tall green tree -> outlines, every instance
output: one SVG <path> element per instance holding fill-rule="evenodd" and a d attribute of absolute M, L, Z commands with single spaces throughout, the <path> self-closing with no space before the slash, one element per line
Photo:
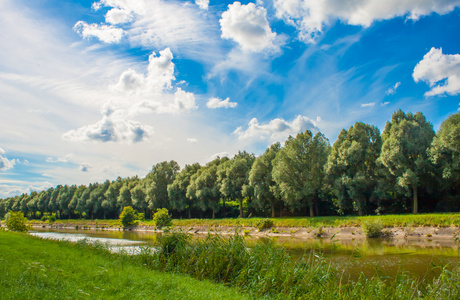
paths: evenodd
<path fill-rule="evenodd" d="M 398 184 L 412 194 L 413 204 L 413 214 L 418 213 L 418 189 L 423 182 L 427 183 L 427 178 L 429 175 L 431 167 L 427 151 L 430 146 L 435 135 L 432 125 L 428 122 L 423 114 L 419 112 L 415 114 L 409 113 L 405 114 L 402 110 L 399 110 L 392 115 L 391 122 L 387 122 L 384 130 L 382 134 L 383 142 L 381 154 L 379 159 L 384 166 L 387 167 L 391 174 L 396 177 Z"/>
<path fill-rule="evenodd" d="M 182 171 L 177 174 L 173 182 L 167 187 L 169 200 L 172 208 L 180 212 L 187 210 L 188 212 L 188 218 L 191 218 L 191 212 L 193 204 L 195 199 L 187 197 L 187 189 L 190 184 L 191 177 L 201 168 L 200 164 L 196 163 L 191 165 L 186 165 Z"/>
<path fill-rule="evenodd" d="M 442 187 L 451 195 L 460 195 L 460 113 L 457 113 L 450 116 L 444 121 L 442 123 L 437 134 L 434 138 L 429 152 L 431 161 L 440 168 L 442 176 Z"/>
<path fill-rule="evenodd" d="M 268 205 L 271 211 L 271 217 L 275 218 L 276 206 L 280 201 L 278 186 L 274 180 L 272 174 L 273 166 L 273 162 L 277 154 L 281 148 L 281 143 L 275 143 L 268 148 L 265 153 L 255 159 L 249 174 L 249 185 L 253 188 L 254 198 L 254 202 L 257 208 L 264 211 Z"/>
<path fill-rule="evenodd" d="M 239 206 L 240 212 L 239 217 L 243 217 L 243 190 L 245 186 L 249 185 L 249 173 L 255 158 L 253 154 L 250 154 L 245 151 L 241 152 L 241 151 L 230 160 L 221 166 L 223 167 L 220 171 L 219 178 L 221 179 L 220 184 L 220 191 L 224 197 L 235 200 L 239 201 Z"/>
<path fill-rule="evenodd" d="M 378 170 L 377 161 L 379 157 L 382 144 L 380 133 L 377 127 L 359 122 L 356 122 L 348 131 L 342 130 L 333 146 L 326 165 L 326 173 L 333 183 L 334 190 L 339 200 L 338 203 L 339 209 L 346 210 L 345 200 L 349 197 L 355 210 L 362 216 L 365 211 L 370 199 L 375 193 L 378 181 L 377 170 Z"/>
<path fill-rule="evenodd" d="M 286 204 L 292 211 L 308 206 L 311 218 L 315 215 L 315 206 L 324 184 L 324 176 L 325 178 L 324 166 L 331 148 L 328 139 L 321 133 L 317 133 L 314 137 L 311 131 L 308 130 L 303 133 L 299 133 L 294 139 L 291 135 L 286 142 L 284 147 L 279 151 L 273 163 L 273 178 L 279 186 L 281 197 Z"/>
<path fill-rule="evenodd" d="M 148 185 L 147 192 L 147 197 L 150 209 L 153 210 L 159 208 L 165 208 L 170 209 L 169 197 L 167 189 L 168 185 L 172 184 L 177 174 L 180 170 L 180 167 L 176 161 L 171 160 L 170 162 L 164 161 L 153 166 L 152 170 L 146 177 L 146 181 Z"/>

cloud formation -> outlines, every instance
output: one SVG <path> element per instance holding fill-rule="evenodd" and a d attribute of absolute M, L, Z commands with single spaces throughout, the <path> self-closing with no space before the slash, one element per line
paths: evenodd
<path fill-rule="evenodd" d="M 0 171 L 4 171 L 13 168 L 16 162 L 16 160 L 15 159 L 9 160 L 5 157 L 3 157 L 3 155 L 5 152 L 6 151 L 1 148 L 0 149 Z"/>
<path fill-rule="evenodd" d="M 283 141 L 287 139 L 289 135 L 294 136 L 298 133 L 307 130 L 314 132 L 318 132 L 319 130 L 316 125 L 316 122 L 304 116 L 298 115 L 291 123 L 281 118 L 272 119 L 268 124 L 260 124 L 256 118 L 254 118 L 250 121 L 246 130 L 241 127 L 239 127 L 232 133 L 237 135 L 239 139 L 269 140 L 270 142 Z"/>
<path fill-rule="evenodd" d="M 95 37 L 101 41 L 105 43 L 119 43 L 123 36 L 123 29 L 114 27 L 113 26 L 93 24 L 88 24 L 83 21 L 78 21 L 73 28 L 75 32 L 76 32 L 84 38 L 88 38 Z"/>
<path fill-rule="evenodd" d="M 394 95 L 396 92 L 398 88 L 401 84 L 401 82 L 397 82 L 396 84 L 395 82 L 395 85 L 391 87 L 386 91 L 386 95 Z"/>
<path fill-rule="evenodd" d="M 153 127 L 146 125 L 142 125 L 141 123 L 129 120 L 124 120 L 118 117 L 109 110 L 107 110 L 101 120 L 94 124 L 84 126 L 75 130 L 71 130 L 63 134 L 63 139 L 71 141 L 82 142 L 92 141 L 105 142 L 118 142 L 131 144 L 143 141 L 152 136 L 153 132 Z"/>
<path fill-rule="evenodd" d="M 198 5 L 200 9 L 205 10 L 207 10 L 209 6 L 209 0 L 195 0 L 196 5 Z"/>
<path fill-rule="evenodd" d="M 238 105 L 237 104 L 236 102 L 231 102 L 229 97 L 228 96 L 225 100 L 219 99 L 221 98 L 211 97 L 206 104 L 207 107 L 212 109 L 223 108 L 234 108 Z"/>
<path fill-rule="evenodd" d="M 433 47 L 414 68 L 413 75 L 414 81 L 418 83 L 420 81 L 428 83 L 430 87 L 429 91 L 425 93 L 425 96 L 432 96 L 445 94 L 456 95 L 460 93 L 460 55 L 458 54 L 451 55 L 442 53 L 442 48 L 438 49 Z"/>
<path fill-rule="evenodd" d="M 245 50 L 254 52 L 271 51 L 279 51 L 279 42 L 277 38 L 277 34 L 272 31 L 267 20 L 267 12 L 265 8 L 257 6 L 253 3 L 243 5 L 239 2 L 235 2 L 228 6 L 228 10 L 223 13 L 220 22 L 222 32 L 221 37 L 225 39 L 229 39 L 238 43 L 244 51 Z"/>
<path fill-rule="evenodd" d="M 432 13 L 445 14 L 450 12 L 460 5 L 460 0 L 387 0 L 383 1 L 373 0 L 352 0 L 348 1 L 326 0 L 274 0 L 274 6 L 276 10 L 276 16 L 284 21 L 288 24 L 295 26 L 299 32 L 299 39 L 305 42 L 314 42 L 316 37 L 322 33 L 324 27 L 338 20 L 346 24 L 368 27 L 375 21 L 380 20 L 386 20 L 398 17 L 406 16 L 407 19 L 413 20 L 417 20 L 421 17 Z"/>
<path fill-rule="evenodd" d="M 88 171 L 91 167 L 90 165 L 86 163 L 82 163 L 80 166 L 80 171 L 84 172 L 88 172 Z"/>
<path fill-rule="evenodd" d="M 361 107 L 373 107 L 375 104 L 375 102 L 371 102 L 369 103 L 365 103 L 361 104 Z"/>

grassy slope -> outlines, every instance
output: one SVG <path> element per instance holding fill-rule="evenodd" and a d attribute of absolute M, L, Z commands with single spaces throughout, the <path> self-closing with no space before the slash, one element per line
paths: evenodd
<path fill-rule="evenodd" d="M 25 235 L 0 231 L 0 269 L 3 273 L 0 277 L 0 299 L 148 299 L 152 298 L 159 299 L 249 299 L 248 296 L 240 294 L 234 289 L 211 283 L 207 281 L 199 281 L 183 275 L 169 274 L 153 271 L 139 264 L 133 264 L 100 250 L 66 243 L 42 240 Z"/>
<path fill-rule="evenodd" d="M 385 227 L 407 227 L 428 226 L 439 227 L 460 226 L 460 213 L 432 213 L 430 214 L 417 214 L 370 216 L 359 217 L 357 216 L 339 216 L 317 217 L 313 218 L 305 217 L 273 218 L 274 225 L 278 227 L 317 227 L 321 226 L 334 227 L 360 226 L 365 220 L 372 219 L 380 219 Z M 263 218 L 237 218 L 233 219 L 229 218 L 227 219 L 173 219 L 173 225 L 180 226 L 239 226 L 254 227 Z M 86 224 L 87 225 L 95 225 L 109 227 L 119 227 L 119 220 L 57 220 L 57 224 L 62 223 L 76 225 Z M 153 226 L 154 224 L 152 220 L 142 221 L 140 225 L 148 225 Z M 34 220 L 30 222 L 37 224 L 43 222 Z"/>

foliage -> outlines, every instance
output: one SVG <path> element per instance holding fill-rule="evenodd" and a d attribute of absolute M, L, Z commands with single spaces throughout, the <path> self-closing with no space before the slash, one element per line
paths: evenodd
<path fill-rule="evenodd" d="M 50 224 L 53 224 L 56 220 L 57 219 L 55 214 L 53 212 L 52 214 L 48 213 L 44 213 L 41 219 L 41 221 L 46 221 Z"/>
<path fill-rule="evenodd" d="M 25 218 L 23 213 L 21 212 L 15 212 L 11 211 L 6 215 L 5 220 L 6 227 L 10 230 L 13 231 L 25 232 L 29 229 L 29 225 L 26 223 L 28 222 L 27 218 Z"/>
<path fill-rule="evenodd" d="M 167 209 L 165 208 L 161 208 L 163 209 L 158 209 L 156 213 L 155 213 L 153 217 L 153 221 L 156 227 L 159 228 L 171 226 L 172 222 L 172 219 Z"/>
<path fill-rule="evenodd" d="M 361 227 L 364 234 L 367 238 L 377 238 L 381 236 L 382 234 L 382 230 L 384 227 L 382 223 L 379 219 L 368 219 L 362 223 Z"/>
<path fill-rule="evenodd" d="M 267 219 L 261 219 L 256 223 L 256 227 L 257 227 L 259 231 L 263 231 L 262 230 L 271 228 L 275 225 L 274 224 L 273 220 Z"/>
<path fill-rule="evenodd" d="M 323 186 L 324 168 L 330 149 L 329 141 L 323 134 L 317 133 L 314 137 L 311 132 L 308 130 L 303 133 L 298 133 L 295 139 L 291 135 L 286 142 L 285 147 L 280 150 L 276 156 L 273 163 L 273 178 L 279 187 L 279 191 L 284 201 L 293 212 L 307 201 L 310 211 L 310 216 L 314 217 L 314 206 Z"/>
<path fill-rule="evenodd" d="M 138 219 L 137 212 L 130 206 L 126 206 L 128 207 L 124 207 L 119 217 L 119 220 L 125 230 L 127 228 L 130 226 L 134 225 Z"/>

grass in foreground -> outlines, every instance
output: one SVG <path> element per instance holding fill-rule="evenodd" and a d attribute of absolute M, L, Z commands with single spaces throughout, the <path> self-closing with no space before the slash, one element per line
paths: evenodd
<path fill-rule="evenodd" d="M 111 254 L 103 249 L 86 245 L 52 241 L 38 239 L 26 235 L 0 231 L 0 269 L 2 273 L 0 277 L 0 299 L 153 299 L 250 299 L 247 295 L 242 294 L 231 288 L 205 281 L 200 281 L 183 275 L 162 273 L 149 269 L 143 265 L 135 262 L 128 257 Z"/>

